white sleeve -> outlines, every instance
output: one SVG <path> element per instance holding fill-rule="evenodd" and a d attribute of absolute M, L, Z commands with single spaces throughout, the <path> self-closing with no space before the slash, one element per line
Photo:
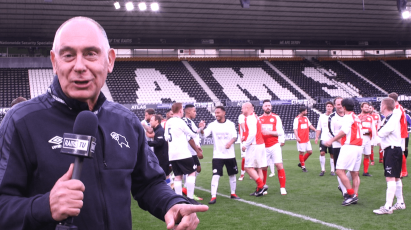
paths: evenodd
<path fill-rule="evenodd" d="M 245 116 L 241 114 L 238 119 L 238 123 L 241 124 L 245 122 Z"/>
<path fill-rule="evenodd" d="M 349 133 L 349 132 L 354 121 L 351 117 L 352 116 L 344 116 L 343 120 L 342 121 L 342 126 L 340 131 L 343 131 L 345 134 Z"/>
<path fill-rule="evenodd" d="M 247 119 L 246 124 L 247 122 L 248 131 L 248 135 L 247 140 L 244 141 L 244 146 L 248 147 L 252 144 L 255 139 L 255 138 L 257 131 L 257 122 L 256 118 L 252 117 L 249 117 L 252 119 Z"/>
<path fill-rule="evenodd" d="M 374 123 L 374 119 L 372 118 L 373 121 L 371 125 L 372 127 L 371 126 L 372 132 L 372 140 L 373 142 L 378 134 L 377 133 L 377 131 Z"/>
<path fill-rule="evenodd" d="M 233 123 L 231 123 L 230 127 L 231 125 L 231 132 L 232 138 L 238 138 L 238 134 L 236 128 L 235 129 L 235 124 Z"/>
<path fill-rule="evenodd" d="M 299 129 L 298 128 L 298 118 L 295 118 L 293 124 L 293 130 Z"/>
<path fill-rule="evenodd" d="M 282 121 L 279 116 L 276 116 L 277 119 L 276 128 L 279 138 L 281 136 L 284 136 L 284 132 L 283 128 Z"/>
<path fill-rule="evenodd" d="M 166 123 L 166 125 L 164 129 L 165 129 L 164 137 L 166 141 L 169 141 L 170 139 L 170 135 L 168 129 L 167 124 L 170 124 L 168 123 L 170 122 Z"/>
<path fill-rule="evenodd" d="M 308 118 L 307 116 L 306 118 L 308 122 L 308 127 L 312 125 L 309 119 Z"/>
<path fill-rule="evenodd" d="M 211 123 L 207 125 L 206 129 L 204 129 L 204 131 L 202 132 L 204 132 L 203 136 L 206 137 L 208 137 L 212 132 L 212 124 L 214 123 Z"/>
<path fill-rule="evenodd" d="M 319 115 L 321 116 L 319 117 L 317 126 L 316 130 L 320 130 L 318 131 L 322 130 L 322 124 L 321 126 L 322 122 L 322 119 L 324 119 L 324 116 L 323 115 Z"/>

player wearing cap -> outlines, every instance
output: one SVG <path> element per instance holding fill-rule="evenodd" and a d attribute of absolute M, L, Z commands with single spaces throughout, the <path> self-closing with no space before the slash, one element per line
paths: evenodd
<path fill-rule="evenodd" d="M 276 165 L 278 177 L 280 184 L 280 193 L 285 196 L 287 193 L 285 188 L 286 178 L 285 172 L 283 167 L 282 154 L 281 143 L 284 143 L 284 132 L 282 124 L 280 117 L 272 112 L 271 100 L 264 100 L 263 105 L 263 109 L 264 113 L 259 118 L 262 128 L 263 138 L 265 143 L 267 162 L 271 162 Z M 266 184 L 267 176 L 267 170 L 263 170 L 264 180 L 264 184 Z"/>
<path fill-rule="evenodd" d="M 392 214 L 394 210 L 406 209 L 405 204 L 403 199 L 401 175 L 402 159 L 402 149 L 401 126 L 400 122 L 401 118 L 401 114 L 395 113 L 396 102 L 391 98 L 385 98 L 381 101 L 381 105 L 380 109 L 385 117 L 382 123 L 380 130 L 378 131 L 378 135 L 381 139 L 381 147 L 384 151 L 384 174 L 386 178 L 387 185 L 386 196 L 386 201 L 385 205 L 373 211 L 375 214 Z M 395 195 L 397 199 L 397 203 L 393 206 L 392 205 Z"/>
<path fill-rule="evenodd" d="M 341 139 L 341 143 L 342 145 L 336 167 L 336 173 L 347 190 L 347 194 L 345 194 L 345 198 L 342 205 L 347 206 L 358 201 L 357 195 L 360 182 L 359 181 L 358 171 L 359 171 L 361 163 L 362 149 L 363 136 L 361 131 L 362 127 L 361 122 L 354 112 L 353 113 L 355 103 L 353 99 L 349 98 L 344 98 L 341 103 L 344 109 L 345 115 L 342 121 L 342 126 L 340 131 L 331 139 L 324 143 L 324 145 L 329 146 L 335 141 Z M 350 171 L 353 181 L 351 186 L 350 180 L 346 175 L 345 170 Z"/>
<path fill-rule="evenodd" d="M 322 142 L 328 140 L 331 136 L 330 137 L 328 122 L 330 114 L 333 112 L 334 107 L 333 102 L 330 101 L 326 102 L 326 111 L 325 113 L 320 115 L 317 126 L 316 134 L 315 143 L 318 144 L 318 140 L 321 134 L 321 136 L 319 145 L 320 151 L 320 158 L 321 172 L 318 176 L 324 176 L 325 172 L 325 154 L 328 152 L 330 155 L 330 163 L 331 171 L 330 175 L 335 177 L 335 168 L 332 150 L 332 147 L 327 147 L 322 144 Z"/>
<path fill-rule="evenodd" d="M 364 157 L 363 166 L 364 169 L 363 176 L 371 176 L 368 171 L 370 163 L 371 147 L 372 144 L 376 135 L 375 122 L 372 116 L 370 115 L 369 110 L 369 105 L 366 101 L 361 104 L 361 109 L 362 111 L 358 116 L 362 123 L 363 143 L 363 153 Z"/>
<path fill-rule="evenodd" d="M 307 115 L 307 107 L 303 106 L 299 108 L 299 115 L 294 119 L 293 126 L 294 133 L 297 141 L 297 149 L 299 153 L 299 158 L 300 164 L 299 162 L 298 166 L 301 167 L 303 172 L 307 172 L 305 165 L 305 162 L 312 153 L 312 148 L 309 137 L 309 129 L 310 129 L 314 131 L 317 129 L 314 128 L 306 115 Z"/>
<path fill-rule="evenodd" d="M 229 177 L 229 180 L 231 192 L 231 199 L 241 199 L 235 194 L 236 188 L 236 175 L 238 172 L 237 164 L 235 156 L 234 144 L 237 139 L 237 132 L 234 123 L 229 120 L 225 117 L 225 106 L 216 106 L 215 112 L 216 120 L 209 124 L 202 134 L 206 137 L 212 134 L 214 145 L 213 151 L 212 170 L 213 174 L 211 184 L 211 193 L 212 197 L 209 204 L 215 204 L 218 185 L 220 177 L 223 176 L 223 167 L 226 166 L 227 173 Z"/>

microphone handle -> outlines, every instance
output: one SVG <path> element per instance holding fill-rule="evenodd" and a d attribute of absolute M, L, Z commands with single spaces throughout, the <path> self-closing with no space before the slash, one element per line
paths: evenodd
<path fill-rule="evenodd" d="M 83 165 L 84 157 L 80 157 L 76 156 L 75 159 L 73 172 L 72 177 L 72 179 L 75 179 L 80 180 L 81 173 Z"/>

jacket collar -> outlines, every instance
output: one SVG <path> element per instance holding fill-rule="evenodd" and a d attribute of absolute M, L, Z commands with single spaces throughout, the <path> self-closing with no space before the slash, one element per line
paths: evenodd
<path fill-rule="evenodd" d="M 66 106 L 71 110 L 75 111 L 76 112 L 80 112 L 85 110 L 89 110 L 88 104 L 85 102 L 78 101 L 78 100 L 67 97 L 62 90 L 57 75 L 55 75 L 53 81 L 48 90 L 48 92 L 54 100 Z M 106 100 L 106 98 L 102 92 L 100 92 L 97 102 L 93 109 L 93 112 L 98 111 Z"/>

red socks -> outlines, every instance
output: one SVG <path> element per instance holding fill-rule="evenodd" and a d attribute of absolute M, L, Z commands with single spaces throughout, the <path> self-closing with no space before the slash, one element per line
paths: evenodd
<path fill-rule="evenodd" d="M 304 158 L 304 163 L 306 161 L 311 154 L 307 153 L 305 153 Z"/>
<path fill-rule="evenodd" d="M 263 183 L 266 184 L 267 178 L 267 170 L 262 170 L 263 176 Z"/>
<path fill-rule="evenodd" d="M 366 158 L 365 157 L 363 163 L 364 169 L 364 173 L 368 173 L 369 163 L 370 165 L 370 159 Z"/>
<path fill-rule="evenodd" d="M 406 158 L 404 154 L 403 154 L 402 158 L 403 156 L 402 163 L 402 172 L 403 176 L 407 175 L 409 173 L 407 171 Z"/>
<path fill-rule="evenodd" d="M 305 167 L 304 156 L 300 154 L 299 157 L 300 163 L 302 167 Z"/>
<path fill-rule="evenodd" d="M 372 149 L 370 157 L 371 162 L 374 162 L 374 153 Z"/>
<path fill-rule="evenodd" d="M 244 166 L 245 162 L 245 158 L 242 158 L 241 170 L 244 171 L 245 171 Z"/>
<path fill-rule="evenodd" d="M 262 189 L 264 185 L 265 185 L 261 179 L 262 178 L 258 178 L 256 181 L 257 187 L 258 189 Z"/>
<path fill-rule="evenodd" d="M 379 160 L 382 161 L 383 161 L 383 150 L 380 149 L 379 152 Z"/>
<path fill-rule="evenodd" d="M 284 169 L 280 169 L 282 170 L 277 170 L 278 177 L 280 185 L 280 188 L 285 188 L 286 178 L 286 177 Z"/>
<path fill-rule="evenodd" d="M 187 188 L 183 187 L 182 189 L 182 193 L 187 196 Z"/>
<path fill-rule="evenodd" d="M 347 189 L 347 194 L 352 196 L 353 194 L 354 196 L 354 189 Z"/>

